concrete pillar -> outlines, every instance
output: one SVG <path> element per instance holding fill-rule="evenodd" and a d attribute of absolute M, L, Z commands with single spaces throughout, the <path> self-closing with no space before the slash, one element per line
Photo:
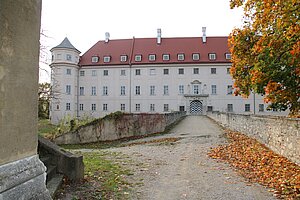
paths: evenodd
<path fill-rule="evenodd" d="M 51 199 L 45 185 L 45 167 L 39 159 L 37 155 L 37 146 L 38 142 L 37 131 L 37 106 L 38 74 L 39 46 L 41 7 L 41 0 L 1 0 L 0 3 L 0 199 Z"/>

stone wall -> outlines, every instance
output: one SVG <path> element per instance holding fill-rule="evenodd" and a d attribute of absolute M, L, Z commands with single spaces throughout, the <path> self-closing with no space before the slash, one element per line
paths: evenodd
<path fill-rule="evenodd" d="M 72 132 L 64 134 L 58 137 L 54 141 L 58 144 L 79 144 L 103 141 L 115 140 L 128 137 L 139 136 L 150 134 L 163 132 L 166 128 L 175 122 L 179 120 L 184 116 L 185 116 L 185 112 L 173 112 L 175 113 L 161 114 L 117 114 L 119 115 L 112 114 L 83 126 Z"/>
<path fill-rule="evenodd" d="M 260 142 L 264 144 L 272 150 L 277 153 L 286 157 L 295 163 L 300 164 L 300 119 L 295 119 L 284 117 L 267 116 L 251 115 L 247 115 L 226 113 L 214 112 L 209 112 L 208 116 L 221 124 L 221 125 L 248 135 L 249 136 L 256 139 Z"/>

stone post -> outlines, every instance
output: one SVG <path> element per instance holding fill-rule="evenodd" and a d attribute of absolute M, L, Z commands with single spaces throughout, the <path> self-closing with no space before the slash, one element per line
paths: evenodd
<path fill-rule="evenodd" d="M 38 76 L 39 44 L 41 13 L 41 0 L 1 0 L 0 3 L 0 200 L 23 199 L 51 199 L 48 191 L 45 185 L 46 176 L 45 171 L 45 167 L 38 157 L 37 152 L 38 137 L 37 134 L 37 104 Z"/>

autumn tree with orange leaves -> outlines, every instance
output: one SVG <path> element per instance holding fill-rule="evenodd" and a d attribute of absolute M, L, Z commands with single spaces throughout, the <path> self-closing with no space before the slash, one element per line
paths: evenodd
<path fill-rule="evenodd" d="M 234 80 L 235 94 L 248 97 L 251 91 L 258 93 L 263 94 L 265 102 L 270 103 L 270 107 L 282 110 L 289 109 L 292 116 L 300 116 L 300 68 L 299 64 L 300 56 L 300 5 L 299 0 L 230 0 L 230 8 L 244 7 L 244 23 L 242 28 L 237 28 L 233 30 L 229 38 L 229 44 L 232 57 L 232 61 L 231 74 Z"/>

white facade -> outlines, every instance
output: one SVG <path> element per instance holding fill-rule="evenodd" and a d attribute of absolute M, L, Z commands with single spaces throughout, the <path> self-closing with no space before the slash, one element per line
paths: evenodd
<path fill-rule="evenodd" d="M 255 101 L 252 94 L 247 100 L 240 97 L 233 96 L 233 81 L 229 73 L 231 62 L 205 63 L 158 63 L 134 64 L 130 63 L 119 65 L 104 64 L 100 66 L 89 65 L 81 66 L 78 65 L 79 51 L 74 48 L 58 48 L 56 47 L 52 49 L 53 61 L 51 65 L 53 72 L 53 76 L 52 83 L 58 93 L 57 98 L 51 102 L 51 119 L 52 123 L 58 123 L 60 119 L 67 115 L 71 117 L 84 117 L 82 116 L 102 117 L 112 112 L 119 111 L 131 113 L 163 113 L 183 110 L 190 114 L 201 114 L 205 115 L 207 111 L 218 111 L 251 114 L 255 113 L 265 114 L 267 105 L 263 101 L 262 95 L 255 95 Z M 71 55 L 71 60 L 66 60 L 69 59 L 68 55 Z"/>

